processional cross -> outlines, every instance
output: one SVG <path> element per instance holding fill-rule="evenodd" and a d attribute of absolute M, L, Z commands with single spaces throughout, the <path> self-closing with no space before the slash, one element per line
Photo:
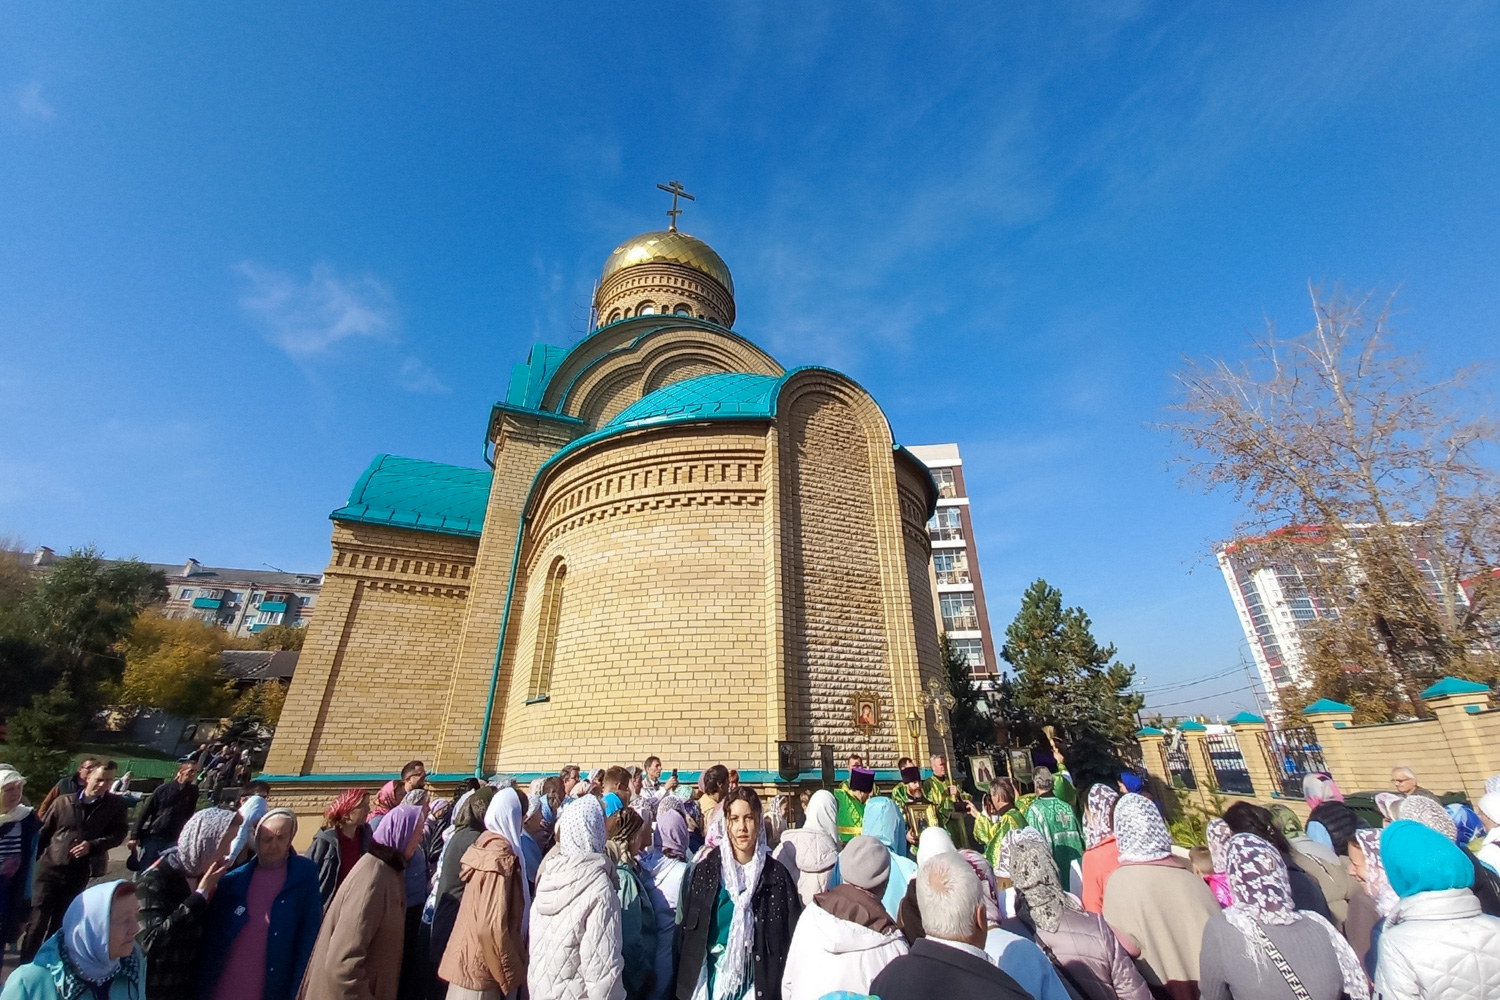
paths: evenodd
<path fill-rule="evenodd" d="M 682 213 L 677 204 L 679 197 L 694 202 L 696 197 L 688 193 L 678 180 L 672 180 L 667 184 L 657 183 L 657 188 L 671 194 L 673 198 L 672 208 L 667 213 L 670 219 L 669 231 L 677 232 L 677 217 Z"/>
<path fill-rule="evenodd" d="M 953 782 L 952 773 L 953 761 L 949 748 L 948 737 L 949 731 L 948 714 L 956 703 L 956 699 L 948 689 L 936 678 L 929 678 L 927 686 L 927 694 L 921 698 L 924 705 L 932 708 L 937 731 L 942 743 L 945 758 L 949 768 L 949 781 Z"/>

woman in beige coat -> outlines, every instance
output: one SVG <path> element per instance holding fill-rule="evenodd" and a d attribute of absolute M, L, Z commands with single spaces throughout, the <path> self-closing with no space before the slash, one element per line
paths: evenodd
<path fill-rule="evenodd" d="M 465 885 L 457 916 L 439 967 L 438 976 L 449 984 L 448 1000 L 499 1000 L 515 991 L 526 979 L 527 955 L 523 934 L 526 899 L 525 873 L 520 859 L 505 833 L 519 830 L 522 812 L 514 789 L 502 789 L 489 805 L 485 819 L 486 830 L 462 856 L 459 874 Z"/>
<path fill-rule="evenodd" d="M 405 904 L 404 871 L 409 858 L 419 846 L 425 826 L 425 807 L 400 804 L 386 813 L 372 839 L 371 850 L 358 861 L 338 889 L 323 920 L 297 1000 L 395 1000 L 399 983 L 405 936 Z"/>

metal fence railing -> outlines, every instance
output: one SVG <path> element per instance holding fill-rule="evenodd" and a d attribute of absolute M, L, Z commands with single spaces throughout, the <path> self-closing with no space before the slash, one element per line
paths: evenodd
<path fill-rule="evenodd" d="M 1169 774 L 1173 775 L 1174 783 L 1179 782 L 1185 789 L 1194 790 L 1199 786 L 1187 752 L 1186 742 L 1179 733 L 1162 743 L 1162 751 L 1164 766 Z"/>
<path fill-rule="evenodd" d="M 1256 735 L 1269 772 L 1280 782 L 1280 794 L 1285 797 L 1303 798 L 1302 781 L 1305 774 L 1326 771 L 1327 766 L 1315 732 L 1311 727 L 1294 727 L 1279 730 L 1271 729 Z"/>
<path fill-rule="evenodd" d="M 1205 737 L 1205 749 L 1214 774 L 1215 785 L 1221 791 L 1252 796 L 1255 791 L 1245 759 L 1235 734 L 1210 734 Z"/>

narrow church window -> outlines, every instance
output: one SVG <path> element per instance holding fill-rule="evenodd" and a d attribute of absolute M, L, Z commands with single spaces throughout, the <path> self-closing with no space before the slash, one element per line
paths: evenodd
<path fill-rule="evenodd" d="M 544 586 L 539 614 L 536 645 L 527 702 L 544 699 L 548 696 L 554 661 L 563 592 L 567 570 L 565 562 L 560 558 L 552 563 Z"/>
<path fill-rule="evenodd" d="M 638 310 L 638 315 L 653 315 L 656 311 L 654 305 L 650 303 L 645 303 L 640 306 Z"/>

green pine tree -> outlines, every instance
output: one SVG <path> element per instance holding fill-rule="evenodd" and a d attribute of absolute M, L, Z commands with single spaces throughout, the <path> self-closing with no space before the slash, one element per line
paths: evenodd
<path fill-rule="evenodd" d="M 955 702 L 949 713 L 950 739 L 957 760 L 949 762 L 954 774 L 961 775 L 967 770 L 966 757 L 990 752 L 994 743 L 994 724 L 981 707 L 983 696 L 974 686 L 969 665 L 965 656 L 954 648 L 945 632 L 939 636 L 940 650 L 947 687 Z"/>
<path fill-rule="evenodd" d="M 1042 727 L 1052 725 L 1075 783 L 1080 790 L 1097 781 L 1114 781 L 1134 749 L 1135 716 L 1144 698 L 1128 693 L 1134 679 L 1134 667 L 1118 662 L 1114 645 L 1101 646 L 1092 634 L 1091 620 L 1080 607 L 1064 608 L 1060 591 L 1039 578 L 1024 593 L 1019 613 L 1007 629 L 1001 656 L 1015 671 L 1002 682 L 1001 705 L 1013 739 L 1039 749 L 1049 748 Z"/>

